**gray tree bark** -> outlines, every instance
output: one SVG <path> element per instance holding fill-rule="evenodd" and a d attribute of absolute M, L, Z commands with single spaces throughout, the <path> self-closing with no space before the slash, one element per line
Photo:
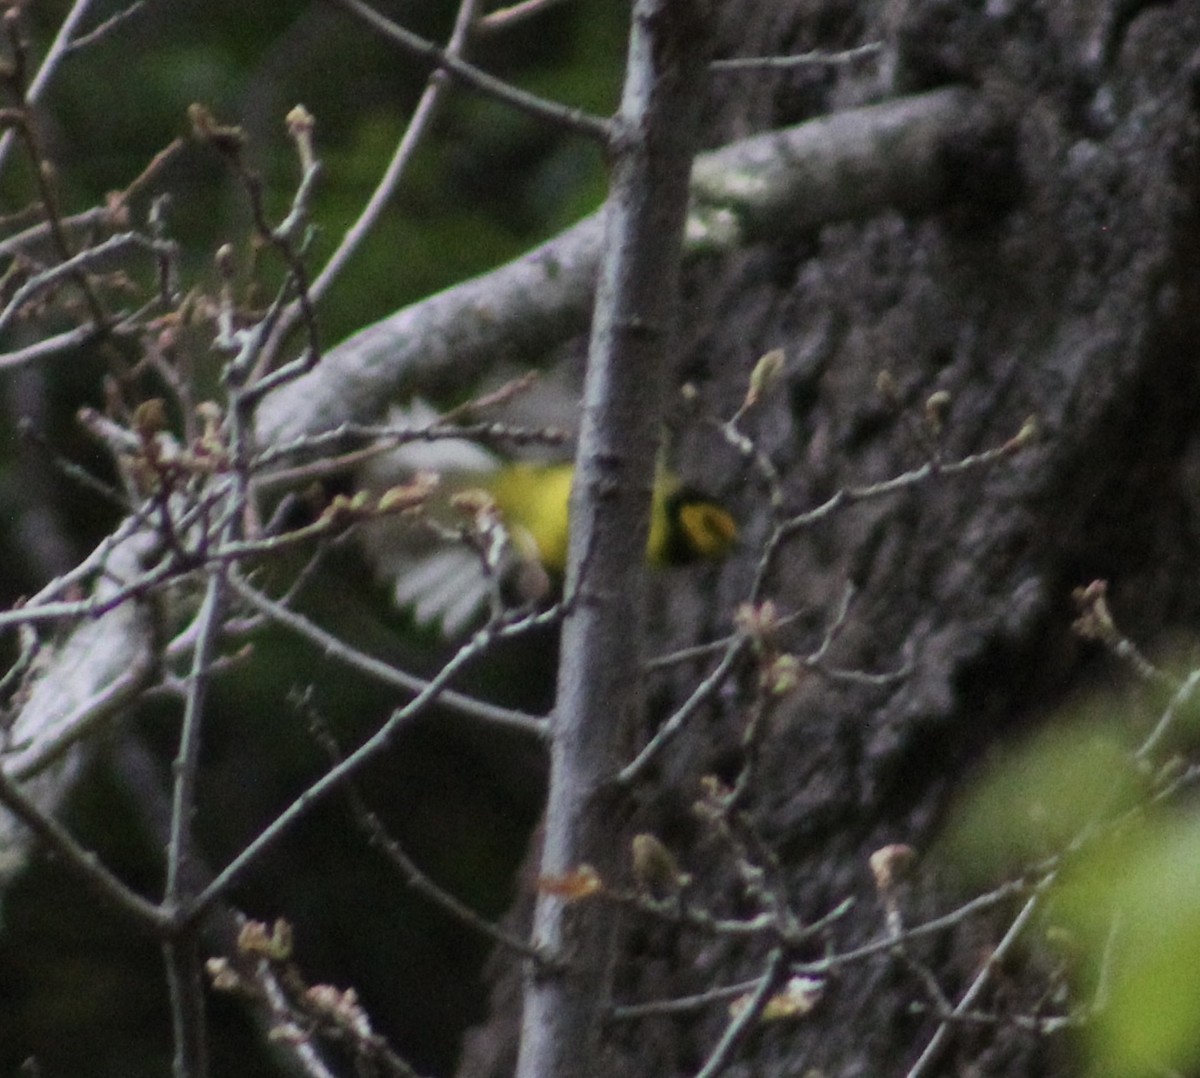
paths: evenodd
<path fill-rule="evenodd" d="M 928 851 L 975 761 L 1096 680 L 1097 656 L 1071 635 L 1071 588 L 1107 577 L 1122 626 L 1152 644 L 1193 623 L 1200 601 L 1195 571 L 1197 432 L 1197 75 L 1200 5 L 1034 4 L 951 5 L 917 0 L 906 4 L 728 5 L 718 34 L 720 55 L 762 55 L 883 42 L 881 65 L 723 73 L 712 143 L 914 91 L 969 86 L 1012 121 L 1002 134 L 967 131 L 941 148 L 956 191 L 931 213 L 881 212 L 869 222 L 828 225 L 693 268 L 685 286 L 689 331 L 675 377 L 698 387 L 703 407 L 724 418 L 738 408 L 754 358 L 775 347 L 786 352 L 786 383 L 752 416 L 751 434 L 783 476 L 787 509 L 799 513 L 844 487 L 879 481 L 923 462 L 929 450 L 914 433 L 929 395 L 945 390 L 951 401 L 938 451 L 946 461 L 1005 442 L 1034 413 L 1044 434 L 1036 447 L 969 479 L 947 478 L 836 514 L 792 541 L 766 591 L 796 621 L 787 646 L 802 653 L 820 643 L 849 580 L 858 590 L 830 656 L 843 669 L 912 671 L 896 683 L 857 687 L 811 676 L 771 717 L 750 812 L 775 854 L 793 907 L 814 920 L 851 895 L 857 904 L 834 930 L 840 947 L 879 937 L 882 915 L 866 859 L 894 841 Z M 909 1009 L 921 988 L 885 953 L 842 974 L 806 1019 L 762 1028 L 726 1073 L 734 1075 L 905 1074 L 929 1043 L 937 1023 Z M 696 716 L 638 790 L 627 834 L 650 829 L 676 852 L 703 892 L 736 911 L 740 880 L 692 814 L 700 777 L 738 772 L 747 680 Z M 745 532 L 742 553 L 714 577 L 665 587 L 650 647 L 664 652 L 727 629 L 733 605 L 750 589 L 769 510 L 738 455 L 695 427 L 681 445 L 681 469 L 731 499 Z M 766 950 L 626 920 L 614 960 L 618 1003 L 683 996 L 760 974 Z M 614 1024 L 607 1030 L 612 1075 L 695 1075 L 730 1020 L 719 1007 Z M 927 1073 L 1055 1074 L 1074 1070 L 1070 1045 L 1004 1024 L 956 1029 Z M 953 1003 L 1017 912 L 1013 907 L 921 950 Z M 999 1009 L 1032 1007 L 1043 982 L 1023 960 L 1006 971 L 982 1003 Z M 461 1075 L 504 1074 L 503 1020 L 470 1037 Z M 928 864 L 921 869 L 905 913 L 914 918 L 949 908 L 954 897 Z M 696 682 L 697 670 L 684 668 L 660 690 L 641 742 Z"/>
<path fill-rule="evenodd" d="M 705 91 L 710 10 L 706 0 L 643 0 L 634 6 L 625 89 L 611 139 L 612 179 L 606 210 L 605 253 L 596 295 L 571 508 L 572 531 L 566 595 L 572 604 L 564 622 L 554 717 L 542 868 L 545 877 L 567 874 L 585 863 L 612 879 L 618 863 L 611 780 L 632 727 L 640 724 L 644 710 L 640 680 L 644 558 L 663 417 L 667 358 L 677 334 L 679 276 L 690 174 Z M 558 968 L 533 970 L 526 987 L 518 1076 L 528 1078 L 606 1073 L 600 1035 L 612 969 L 613 919 L 603 908 L 581 908 L 547 892 L 538 898 L 533 939 Z"/>

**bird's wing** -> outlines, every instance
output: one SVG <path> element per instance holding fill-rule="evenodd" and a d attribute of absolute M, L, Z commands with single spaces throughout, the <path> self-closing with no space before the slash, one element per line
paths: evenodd
<path fill-rule="evenodd" d="M 490 587 L 478 552 L 428 526 L 429 519 L 447 531 L 465 525 L 468 519 L 453 512 L 447 501 L 433 500 L 425 518 L 379 520 L 365 526 L 361 532 L 364 551 L 378 578 L 391 585 L 396 605 L 410 609 L 418 625 L 439 626 L 447 639 L 460 635 L 478 619 L 489 601 Z M 366 489 L 382 491 L 425 471 L 447 477 L 446 487 L 454 491 L 474 484 L 485 486 L 502 462 L 494 453 L 464 438 L 411 441 L 369 460 L 360 471 L 357 483 Z M 428 403 L 419 399 L 388 410 L 388 425 L 400 428 L 422 429 L 437 424 L 440 414 Z"/>
<path fill-rule="evenodd" d="M 447 543 L 414 559 L 400 569 L 395 576 L 393 594 L 398 606 L 411 609 L 418 624 L 425 626 L 440 625 L 442 633 L 448 638 L 459 636 L 478 618 L 489 600 L 489 587 L 478 554 L 467 546 Z"/>

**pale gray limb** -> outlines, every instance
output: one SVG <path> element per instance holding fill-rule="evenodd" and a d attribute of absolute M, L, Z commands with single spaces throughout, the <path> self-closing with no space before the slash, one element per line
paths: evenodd
<path fill-rule="evenodd" d="M 6 736 L 0 764 L 7 776 L 27 776 L 20 789 L 28 800 L 48 817 L 54 815 L 70 791 L 87 755 L 81 739 L 118 711 L 136 691 L 154 665 L 154 614 L 141 603 L 130 600 L 79 626 L 50 656 Z M 159 546 L 156 535 L 138 531 L 107 551 L 103 573 L 95 587 L 96 599 L 127 589 L 145 573 L 145 566 Z M 0 813 L 0 883 L 22 868 L 31 836 L 8 812 Z"/>
<path fill-rule="evenodd" d="M 513 262 L 405 308 L 363 329 L 327 352 L 315 369 L 265 397 L 256 416 L 259 444 L 265 447 L 319 434 L 344 423 L 376 420 L 391 402 L 421 393 L 431 395 L 475 382 L 503 356 L 520 356 L 535 364 L 550 348 L 586 329 L 591 311 L 604 226 L 599 212 Z M 735 143 L 696 158 L 686 248 L 691 253 L 729 249 L 833 221 L 868 216 L 891 206 L 913 211 L 938 205 L 951 188 L 940 154 L 946 143 L 972 123 L 977 131 L 994 122 L 978 94 L 962 88 L 951 88 L 842 113 Z"/>

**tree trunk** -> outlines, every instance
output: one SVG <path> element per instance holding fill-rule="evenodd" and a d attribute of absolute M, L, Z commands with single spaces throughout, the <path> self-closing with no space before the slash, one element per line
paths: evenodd
<path fill-rule="evenodd" d="M 711 144 L 941 84 L 973 86 L 1009 120 L 1006 137 L 964 138 L 946 156 L 959 181 L 954 201 L 919 217 L 889 211 L 863 223 L 832 225 L 693 268 L 685 285 L 689 333 L 677 377 L 698 387 L 701 408 L 725 419 L 739 407 L 755 357 L 777 347 L 786 353 L 786 378 L 744 425 L 781 474 L 789 513 L 813 507 L 842 487 L 868 485 L 925 463 L 932 449 L 924 402 L 938 390 L 951 395 L 935 454 L 948 461 L 1004 443 L 1035 413 L 1042 436 L 1035 446 L 967 477 L 946 475 L 896 495 L 847 507 L 793 538 L 764 592 L 786 614 L 798 613 L 787 648 L 803 654 L 820 644 L 849 582 L 857 589 L 828 659 L 839 668 L 879 673 L 912 665 L 907 677 L 875 685 L 849 684 L 811 674 L 770 716 L 749 811 L 777 858 L 793 910 L 812 921 L 852 895 L 857 903 L 832 931 L 841 949 L 878 937 L 883 917 L 866 859 L 893 841 L 927 851 L 970 767 L 990 747 L 1042 719 L 1090 680 L 1094 654 L 1071 636 L 1071 588 L 1106 577 L 1122 624 L 1141 640 L 1162 639 L 1195 616 L 1200 600 L 1190 556 L 1197 527 L 1197 328 L 1197 70 L 1200 6 L 1068 2 L 803 4 L 751 0 L 723 7 L 717 56 L 752 56 L 882 42 L 882 56 L 852 65 L 717 72 Z M 936 1023 L 910 1011 L 916 982 L 885 953 L 843 971 L 806 1019 L 765 1026 L 745 1043 L 728 1074 L 905 1074 L 930 1040 Z M 653 831 L 677 853 L 704 896 L 725 896 L 731 913 L 739 885 L 727 857 L 692 813 L 704 774 L 729 780 L 740 764 L 750 675 L 695 716 L 636 790 L 635 831 Z M 740 555 L 694 587 L 668 580 L 651 647 L 660 653 L 730 629 L 733 606 L 749 592 L 769 523 L 769 501 L 742 458 L 703 425 L 693 424 L 678 451 L 682 473 L 729 497 L 744 532 Z M 628 919 L 616 963 L 618 1004 L 685 995 L 759 975 L 766 950 Z M 730 1020 L 720 1004 L 684 1015 L 612 1023 L 607 1035 L 621 1075 L 694 1075 Z M 1004 1025 L 963 1028 L 946 1044 L 937 1073 L 1066 1073 L 1071 1055 L 1061 1043 Z M 1016 911 L 937 940 L 920 954 L 955 1001 Z M 925 866 L 905 908 L 910 917 L 934 914 L 954 902 Z M 482 1053 L 516 1030 L 500 1021 L 472 1038 L 460 1074 L 492 1074 Z M 1018 1007 L 1039 988 L 1017 965 L 994 990 Z M 683 667 L 654 698 L 664 702 L 655 722 L 697 682 L 697 668 Z"/>

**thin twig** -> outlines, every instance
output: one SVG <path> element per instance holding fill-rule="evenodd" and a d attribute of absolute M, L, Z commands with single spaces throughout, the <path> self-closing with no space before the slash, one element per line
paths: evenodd
<path fill-rule="evenodd" d="M 382 213 L 391 199 L 446 96 L 447 79 L 440 77 L 440 68 L 431 77 L 380 180 L 362 210 L 309 288 L 310 301 L 314 304 L 319 303 L 366 238 L 372 234 Z M 479 0 L 463 0 L 445 50 L 447 56 L 458 58 L 464 53 L 470 26 L 476 15 Z M 269 363 L 284 339 L 295 325 L 300 309 L 293 304 L 284 314 L 264 349 L 264 360 Z"/>
<path fill-rule="evenodd" d="M 794 969 L 798 972 L 815 976 L 821 976 L 890 950 L 898 943 L 937 934 L 960 925 L 974 915 L 1011 900 L 1015 895 L 1041 892 L 1041 884 L 1037 889 L 1023 881 L 1014 881 L 1002 885 L 985 894 L 964 903 L 948 914 L 908 927 L 897 938 L 890 934 L 850 950 L 832 953 L 820 959 L 794 963 Z"/>
<path fill-rule="evenodd" d="M 776 948 L 769 955 L 766 968 L 760 978 L 753 994 L 726 1028 L 721 1038 L 695 1078 L 715 1078 L 724 1068 L 752 1026 L 759 1018 L 768 1001 L 781 981 L 784 968 L 784 954 L 782 949 Z"/>
<path fill-rule="evenodd" d="M 135 0 L 127 7 L 104 20 L 87 33 L 79 36 L 70 42 L 67 48 L 68 56 L 94 44 L 117 29 L 127 21 L 142 11 L 146 7 L 145 0 Z"/>
<path fill-rule="evenodd" d="M 968 1013 L 987 986 L 994 972 L 999 968 L 1015 945 L 1036 912 L 1041 895 L 1039 891 L 1028 898 L 1023 908 L 1014 920 L 952 1012 L 951 1018 Z M 918 1078 L 931 1072 L 951 1032 L 951 1023 L 943 1020 L 917 1060 L 907 1073 L 906 1078 Z"/>
<path fill-rule="evenodd" d="M 55 725 L 60 731 L 56 735 L 38 737 L 36 751 L 27 756 L 23 755 L 24 746 L 14 743 L 0 758 L 1 763 L 11 753 L 13 758 L 6 763 L 5 771 L 12 779 L 24 782 L 39 774 L 61 759 L 70 748 L 95 732 L 98 727 L 140 695 L 157 665 L 158 657 L 143 650 L 137 661 L 73 710 L 56 721 Z"/>
<path fill-rule="evenodd" d="M 155 240 L 135 232 L 126 232 L 111 237 L 68 257 L 45 271 L 32 276 L 19 287 L 0 314 L 0 333 L 9 328 L 25 304 L 42 292 L 68 277 L 78 279 L 85 276 L 85 271 L 96 263 L 115 256 L 130 248 L 145 250 L 159 257 L 175 258 L 178 252 L 175 243 Z M 91 332 L 100 332 L 98 320 Z"/>
<path fill-rule="evenodd" d="M 347 799 L 356 820 L 373 847 L 379 849 L 400 876 L 405 885 L 469 929 L 485 937 L 500 946 L 542 965 L 545 958 L 538 949 L 521 938 L 512 935 L 480 915 L 456 897 L 436 884 L 411 858 L 396 839 L 387 830 L 377 815 L 369 809 L 357 784 L 351 781 L 346 786 Z M 344 759 L 339 747 L 325 724 L 312 708 L 310 701 L 305 701 L 310 727 L 335 766 Z"/>
<path fill-rule="evenodd" d="M 650 1017 L 686 1014 L 743 997 L 755 990 L 761 984 L 761 977 L 731 985 L 716 987 L 694 995 L 651 1001 L 643 1003 L 614 1006 L 609 1017 L 614 1021 L 625 1021 L 638 1020 Z"/>
<path fill-rule="evenodd" d="M 32 106 L 39 102 L 63 59 L 67 56 L 75 32 L 85 17 L 92 0 L 76 0 L 65 17 L 38 70 L 25 92 L 24 99 L 26 106 Z M 0 174 L 4 169 L 14 136 L 10 129 L 0 136 Z"/>
<path fill-rule="evenodd" d="M 878 55 L 884 46 L 878 42 L 871 42 L 863 45 L 840 51 L 815 50 L 801 54 L 752 57 L 738 57 L 719 59 L 712 62 L 711 67 L 715 72 L 728 72 L 750 70 L 790 70 L 800 67 L 829 66 L 840 66 Z"/>
<path fill-rule="evenodd" d="M 1200 667 L 1196 667 L 1179 685 L 1155 726 L 1135 753 L 1135 760 L 1147 760 L 1156 751 L 1173 727 L 1182 711 L 1200 687 Z"/>
<path fill-rule="evenodd" d="M 620 785 L 629 785 L 639 778 L 665 746 L 701 708 L 707 703 L 726 681 L 739 660 L 748 650 L 749 640 L 740 634 L 730 638 L 721 661 L 703 681 L 695 688 L 688 698 L 660 728 L 634 759 L 624 766 L 618 773 L 614 781 Z"/>
<path fill-rule="evenodd" d="M 27 827 L 60 862 L 84 884 L 98 894 L 113 909 L 129 917 L 142 928 L 161 933 L 170 929 L 170 918 L 161 908 L 133 892 L 102 864 L 94 853 L 81 846 L 65 827 L 56 820 L 40 811 L 31 799 L 25 795 L 13 780 L 0 767 L 0 803 Z"/>
<path fill-rule="evenodd" d="M 207 1078 L 208 1070 L 207 1034 L 204 1015 L 204 992 L 201 963 L 197 944 L 190 930 L 180 938 L 173 937 L 165 941 L 162 948 L 168 983 L 171 1008 L 174 1050 L 172 1078 Z"/>
<path fill-rule="evenodd" d="M 606 146 L 611 132 L 609 121 L 591 115 L 581 109 L 562 105 L 526 92 L 448 53 L 432 42 L 422 38 L 380 14 L 360 0 L 331 0 L 335 5 L 353 14 L 371 26 L 386 38 L 427 63 L 440 67 L 465 84 L 534 117 Z"/>
<path fill-rule="evenodd" d="M 927 462 L 919 467 L 873 484 L 842 487 L 818 506 L 788 518 L 776 528 L 765 544 L 750 596 L 750 602 L 760 602 L 776 558 L 784 545 L 792 536 L 825 520 L 844 507 L 854 503 L 880 498 L 917 487 L 938 478 L 958 476 L 1009 459 L 1027 443 L 1023 432 L 1001 445 L 949 462 Z"/>
<path fill-rule="evenodd" d="M 95 326 L 88 324 L 69 331 L 41 339 L 25 347 L 6 353 L 0 353 L 0 370 L 10 370 L 25 366 L 43 359 L 79 348 L 97 336 L 98 332 Z"/>
<path fill-rule="evenodd" d="M 564 0 L 520 0 L 522 1 L 493 11 L 478 20 L 476 27 L 480 32 L 491 33 L 507 29 L 560 4 Z"/>
<path fill-rule="evenodd" d="M 310 642 L 325 656 L 385 684 L 418 694 L 428 691 L 432 683 L 359 651 L 303 616 L 253 588 L 236 573 L 231 575 L 230 584 L 239 596 L 266 617 Z M 439 705 L 467 717 L 533 736 L 540 740 L 549 737 L 548 720 L 512 709 L 503 708 L 449 689 L 443 689 L 438 698 Z"/>
<path fill-rule="evenodd" d="M 399 731 L 440 701 L 451 681 L 467 666 L 492 648 L 497 640 L 511 638 L 556 621 L 561 614 L 557 609 L 541 614 L 531 615 L 509 623 L 493 625 L 478 633 L 454 655 L 416 697 L 406 705 L 395 710 L 381 728 L 342 762 L 313 783 L 256 836 L 187 907 L 182 916 L 189 921 L 201 916 L 210 904 L 218 898 L 271 846 L 275 844 L 296 821 L 364 766 L 387 749 Z"/>

